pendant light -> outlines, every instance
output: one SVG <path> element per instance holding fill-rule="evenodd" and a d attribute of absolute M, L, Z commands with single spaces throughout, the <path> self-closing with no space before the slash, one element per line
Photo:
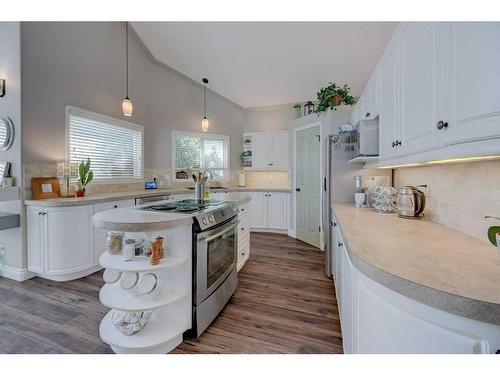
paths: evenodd
<path fill-rule="evenodd" d="M 207 114 L 206 105 L 206 91 L 208 82 L 209 82 L 207 78 L 203 78 L 202 81 L 204 85 L 204 116 L 201 123 L 202 131 L 207 132 L 209 127 L 209 122 L 206 115 Z"/>
<path fill-rule="evenodd" d="M 123 100 L 122 103 L 122 107 L 123 115 L 129 117 L 131 117 L 133 112 L 133 104 L 128 94 L 129 89 L 129 85 L 128 52 L 128 22 L 125 22 L 126 28 L 126 82 L 126 96 Z"/>

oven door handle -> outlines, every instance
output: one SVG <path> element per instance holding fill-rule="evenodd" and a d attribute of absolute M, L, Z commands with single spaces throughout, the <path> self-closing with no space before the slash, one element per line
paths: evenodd
<path fill-rule="evenodd" d="M 239 220 L 235 222 L 234 223 L 234 224 L 227 228 L 216 234 L 206 238 L 206 239 L 203 240 L 207 243 L 216 238 L 219 237 L 225 233 L 232 230 L 238 225 L 239 221 Z"/>

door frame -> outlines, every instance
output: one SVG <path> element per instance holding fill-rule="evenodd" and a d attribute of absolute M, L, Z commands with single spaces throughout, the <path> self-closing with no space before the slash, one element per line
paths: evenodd
<path fill-rule="evenodd" d="M 322 195 L 323 187 L 323 150 L 324 146 L 322 141 L 324 136 L 323 132 L 322 121 L 315 121 L 313 123 L 301 126 L 293 129 L 293 174 L 292 187 L 293 207 L 295 226 L 295 237 L 297 237 L 298 228 L 297 223 L 298 216 L 297 213 L 296 197 L 297 175 L 297 132 L 314 127 L 319 126 L 320 142 L 319 141 L 320 146 L 318 150 L 319 154 L 319 202 L 319 221 L 321 230 L 320 235 L 320 250 L 324 251 L 325 244 L 321 232 L 324 230 L 322 216 L 323 194 Z"/>

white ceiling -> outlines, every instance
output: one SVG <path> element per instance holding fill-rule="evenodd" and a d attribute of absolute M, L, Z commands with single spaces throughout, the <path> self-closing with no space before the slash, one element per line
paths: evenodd
<path fill-rule="evenodd" d="M 320 87 L 332 82 L 349 83 L 355 97 L 360 95 L 397 23 L 381 22 L 288 22 L 284 23 L 270 22 L 133 22 L 131 25 L 156 59 L 194 80 L 201 81 L 201 77 L 208 77 L 211 89 L 243 107 L 256 107 L 314 100 Z"/>

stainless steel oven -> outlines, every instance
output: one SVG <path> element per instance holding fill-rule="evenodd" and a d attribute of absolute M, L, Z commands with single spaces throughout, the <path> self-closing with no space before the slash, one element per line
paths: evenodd
<path fill-rule="evenodd" d="M 238 221 L 237 217 L 239 210 L 235 203 L 220 201 L 202 202 L 192 199 L 187 199 L 178 201 L 154 204 L 141 209 L 152 210 L 158 212 L 173 212 L 193 215 L 192 236 L 193 251 L 192 256 L 192 328 L 185 335 L 189 337 L 197 337 L 208 327 L 232 296 L 237 286 L 237 227 Z"/>
<path fill-rule="evenodd" d="M 227 223 L 208 231 L 197 234 L 196 246 L 197 256 L 197 264 L 196 271 L 197 275 L 196 292 L 196 298 L 198 305 L 202 302 L 214 292 L 224 281 L 236 266 L 237 250 L 237 226 L 238 222 L 236 218 Z"/>
<path fill-rule="evenodd" d="M 224 215 L 219 215 L 219 220 L 224 216 L 226 220 L 221 220 L 220 224 L 214 225 L 204 230 L 198 224 L 200 220 L 195 220 L 193 227 L 193 324 L 188 336 L 197 337 L 206 329 L 224 307 L 235 291 L 237 284 L 237 227 L 238 223 L 237 214 L 231 206 Z M 218 221 L 215 214 L 214 223 Z"/>

